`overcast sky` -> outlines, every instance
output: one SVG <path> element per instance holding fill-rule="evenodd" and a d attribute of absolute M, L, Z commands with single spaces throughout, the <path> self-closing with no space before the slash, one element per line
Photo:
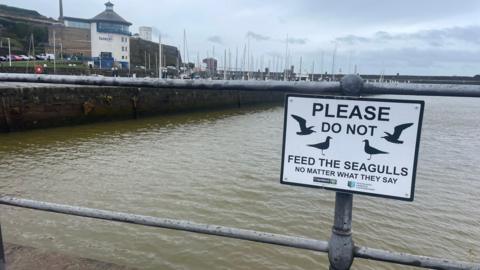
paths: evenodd
<path fill-rule="evenodd" d="M 289 35 L 289 62 L 298 69 L 301 56 L 303 60 L 302 71 L 310 72 L 315 61 L 315 71 L 331 72 L 333 53 L 336 47 L 335 71 L 341 69 L 343 73 L 353 72 L 356 64 L 360 73 L 377 74 L 396 74 L 441 75 L 471 75 L 480 74 L 480 0 L 348 0 L 298 0 L 294 1 L 278 0 L 176 0 L 172 1 L 154 0 L 113 0 L 115 12 L 134 24 L 130 29 L 135 34 L 140 26 L 151 26 L 161 32 L 165 43 L 183 47 L 183 30 L 186 29 L 189 61 L 197 62 L 197 53 L 202 58 L 212 55 L 215 46 L 215 56 L 221 60 L 225 49 L 231 49 L 231 65 L 235 66 L 236 47 L 238 47 L 238 62 L 240 67 L 245 44 L 250 40 L 250 51 L 254 58 L 253 64 L 260 66 L 263 58 L 263 66 L 285 66 L 286 39 Z M 104 0 L 64 0 L 64 16 L 90 18 L 104 10 Z M 58 0 L 0 0 L 4 4 L 38 10 L 42 15 L 58 18 Z"/>

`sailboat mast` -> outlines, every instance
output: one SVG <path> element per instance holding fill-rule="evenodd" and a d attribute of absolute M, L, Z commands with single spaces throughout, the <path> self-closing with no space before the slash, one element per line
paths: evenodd
<path fill-rule="evenodd" d="M 287 61 L 288 55 L 288 44 L 289 40 L 288 35 L 287 33 L 286 42 L 285 58 L 285 62 L 284 77 L 284 81 L 288 80 L 287 79 L 287 73 L 288 65 Z"/>
<path fill-rule="evenodd" d="M 242 80 L 246 79 L 245 78 L 245 72 L 246 66 L 245 68 L 246 60 L 246 54 L 247 50 L 247 46 L 245 43 L 244 48 L 242 63 Z"/>
<path fill-rule="evenodd" d="M 231 60 L 232 56 L 231 58 L 231 51 L 229 47 L 228 52 L 228 75 L 227 73 L 229 80 L 231 77 L 231 64 L 232 64 L 231 62 L 232 58 Z"/>
<path fill-rule="evenodd" d="M 199 57 L 199 53 L 200 54 L 198 50 L 197 52 L 197 71 L 200 72 L 201 72 L 200 55 Z"/>
<path fill-rule="evenodd" d="M 337 44 L 335 42 L 335 46 L 333 51 L 332 62 L 332 80 L 335 80 L 335 60 L 337 48 Z"/>
<path fill-rule="evenodd" d="M 264 77 L 264 56 L 262 53 L 260 60 L 260 72 L 261 72 L 260 74 L 262 81 Z"/>
<path fill-rule="evenodd" d="M 322 80 L 323 80 L 324 66 L 324 52 L 322 49 L 321 56 L 321 63 L 320 72 Z"/>
<path fill-rule="evenodd" d="M 235 73 L 234 78 L 237 79 L 238 69 L 238 44 L 236 47 L 235 65 Z"/>
<path fill-rule="evenodd" d="M 186 60 L 187 62 L 186 54 L 186 31 L 184 28 L 183 35 L 183 60 L 184 74 L 186 71 Z"/>
<path fill-rule="evenodd" d="M 315 65 L 315 61 L 312 61 L 312 65 L 311 78 L 310 80 L 313 81 L 314 79 Z"/>
<path fill-rule="evenodd" d="M 53 61 L 54 65 L 54 74 L 56 74 L 56 33 L 54 29 L 53 32 L 53 47 L 54 57 Z M 10 55 L 9 54 L 11 60 L 11 53 Z M 101 59 L 100 62 L 101 64 Z"/>
<path fill-rule="evenodd" d="M 299 71 L 299 79 L 301 82 L 302 74 L 302 56 L 300 56 L 300 60 Z"/>
<path fill-rule="evenodd" d="M 247 45 L 248 43 L 247 50 L 247 79 L 250 79 L 251 60 L 250 57 L 250 35 L 248 35 L 247 38 Z"/>
<path fill-rule="evenodd" d="M 160 79 L 163 78 L 162 65 L 163 67 L 162 54 L 162 48 L 161 33 L 159 33 L 159 66 L 158 64 L 159 72 L 159 77 Z"/>
<path fill-rule="evenodd" d="M 227 73 L 226 69 L 227 63 L 227 51 L 228 50 L 224 49 L 224 57 L 223 70 L 224 80 L 228 79 L 227 78 Z"/>

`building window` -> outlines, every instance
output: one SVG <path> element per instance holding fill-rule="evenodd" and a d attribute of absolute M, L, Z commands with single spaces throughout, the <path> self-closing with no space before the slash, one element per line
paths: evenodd
<path fill-rule="evenodd" d="M 97 32 L 112 33 L 114 33 L 126 35 L 130 35 L 129 28 L 129 26 L 124 24 L 119 23 L 103 22 L 98 22 L 97 25 Z"/>
<path fill-rule="evenodd" d="M 124 58 L 124 56 L 122 56 L 122 61 Z"/>
<path fill-rule="evenodd" d="M 125 46 L 125 51 L 127 51 L 127 46 Z"/>
<path fill-rule="evenodd" d="M 64 23 L 66 27 L 76 28 L 85 29 L 90 29 L 90 23 L 86 22 L 70 20 L 66 19 Z"/>

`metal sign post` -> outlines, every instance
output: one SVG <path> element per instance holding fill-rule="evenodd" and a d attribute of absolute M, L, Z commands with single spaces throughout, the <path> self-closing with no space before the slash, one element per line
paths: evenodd
<path fill-rule="evenodd" d="M 4 248 L 2 235 L 1 224 L 0 225 L 0 270 L 6 270 L 6 264 Z"/>
<path fill-rule="evenodd" d="M 355 256 L 355 246 L 352 237 L 352 221 L 353 193 L 408 201 L 412 201 L 414 197 L 415 180 L 423 113 L 424 102 L 416 100 L 402 100 L 323 96 L 288 94 L 285 101 L 285 115 L 282 157 L 281 183 L 286 184 L 328 189 L 336 192 L 334 222 L 328 248 L 328 256 L 331 270 L 349 270 L 352 264 Z M 348 90 L 358 90 L 357 86 Z"/>
<path fill-rule="evenodd" d="M 348 270 L 353 263 L 354 255 L 354 243 L 352 237 L 352 214 L 353 196 L 352 194 L 336 192 L 334 223 L 330 240 L 329 245 L 328 257 L 330 262 L 330 270 Z"/>

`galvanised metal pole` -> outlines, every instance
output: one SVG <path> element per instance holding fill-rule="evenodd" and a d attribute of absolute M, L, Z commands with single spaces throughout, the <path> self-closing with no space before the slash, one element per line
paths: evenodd
<path fill-rule="evenodd" d="M 189 89 L 202 90 L 224 90 L 247 91 L 270 91 L 300 93 L 315 94 L 334 94 L 352 96 L 375 95 L 383 94 L 404 95 L 445 96 L 474 97 L 480 97 L 480 85 L 438 84 L 380 83 L 365 83 L 361 77 L 356 75 L 345 75 L 340 82 L 296 82 L 274 81 L 232 81 L 216 80 L 212 81 L 202 80 L 162 80 L 147 78 L 90 77 L 86 76 L 56 75 L 40 75 L 30 74 L 0 73 L 0 82 L 17 82 L 40 83 L 68 84 L 85 85 L 110 86 L 163 88 L 183 90 Z"/>
<path fill-rule="evenodd" d="M 17 198 L 6 196 L 0 196 L 0 205 L 7 205 L 33 209 L 56 213 L 113 221 L 161 228 L 178 230 L 225 237 L 284 246 L 316 251 L 327 252 L 328 247 L 328 243 L 324 241 L 269 233 L 228 227 L 218 225 L 194 223 L 189 221 L 161 218 L 103 210 L 44 202 Z"/>
<path fill-rule="evenodd" d="M 6 270 L 6 264 L 4 248 L 2 235 L 1 224 L 0 225 L 0 270 Z"/>
<path fill-rule="evenodd" d="M 176 80 L 152 78 L 99 77 L 62 75 L 42 75 L 26 74 L 0 73 L 0 81 L 40 83 L 68 84 L 85 85 L 110 86 L 139 87 L 145 87 L 163 89 L 161 88 L 184 90 L 188 89 L 203 90 L 221 90 L 244 91 L 274 91 L 299 93 L 341 93 L 340 82 L 335 82 L 313 83 L 305 82 L 256 81 L 238 81 L 230 80 L 226 81 L 220 80 Z"/>
<path fill-rule="evenodd" d="M 329 245 L 328 257 L 330 262 L 330 270 L 349 270 L 352 264 L 354 257 L 354 245 L 352 237 L 352 215 L 353 195 L 345 193 L 337 192 L 336 195 L 335 208 L 334 223 L 330 240 Z"/>
<path fill-rule="evenodd" d="M 353 262 L 355 246 L 352 237 L 352 220 L 353 198 L 353 194 L 337 192 L 336 195 L 334 221 L 331 237 L 329 243 L 329 250 L 328 255 L 330 263 L 330 270 L 349 270 Z M 343 93 L 347 95 L 358 95 L 363 91 L 364 83 L 361 77 L 354 75 L 350 75 L 343 77 L 340 83 Z"/>
<path fill-rule="evenodd" d="M 11 47 L 10 38 L 7 38 L 8 42 L 8 46 L 9 58 L 9 67 L 13 66 L 12 65 L 12 60 Z"/>
<path fill-rule="evenodd" d="M 161 218 L 88 208 L 30 200 L 5 196 L 0 196 L 0 204 L 70 215 L 99 219 L 155 227 L 185 231 L 258 242 L 297 248 L 314 251 L 329 252 L 329 245 L 326 241 L 281 235 L 241 229 L 208 224 L 200 224 L 188 221 Z M 360 258 L 413 266 L 431 269 L 454 270 L 480 270 L 480 263 L 457 261 L 447 259 L 415 255 L 369 248 L 367 247 L 357 246 L 354 250 L 355 257 Z M 352 195 L 346 194 L 338 194 L 345 198 L 337 200 L 339 213 L 346 210 L 351 209 L 352 201 Z M 341 218 L 336 221 L 340 228 L 345 224 L 351 226 L 351 210 L 349 214 L 339 214 L 338 217 L 347 217 L 343 224 Z M 336 230 L 337 234 L 340 230 Z"/>

